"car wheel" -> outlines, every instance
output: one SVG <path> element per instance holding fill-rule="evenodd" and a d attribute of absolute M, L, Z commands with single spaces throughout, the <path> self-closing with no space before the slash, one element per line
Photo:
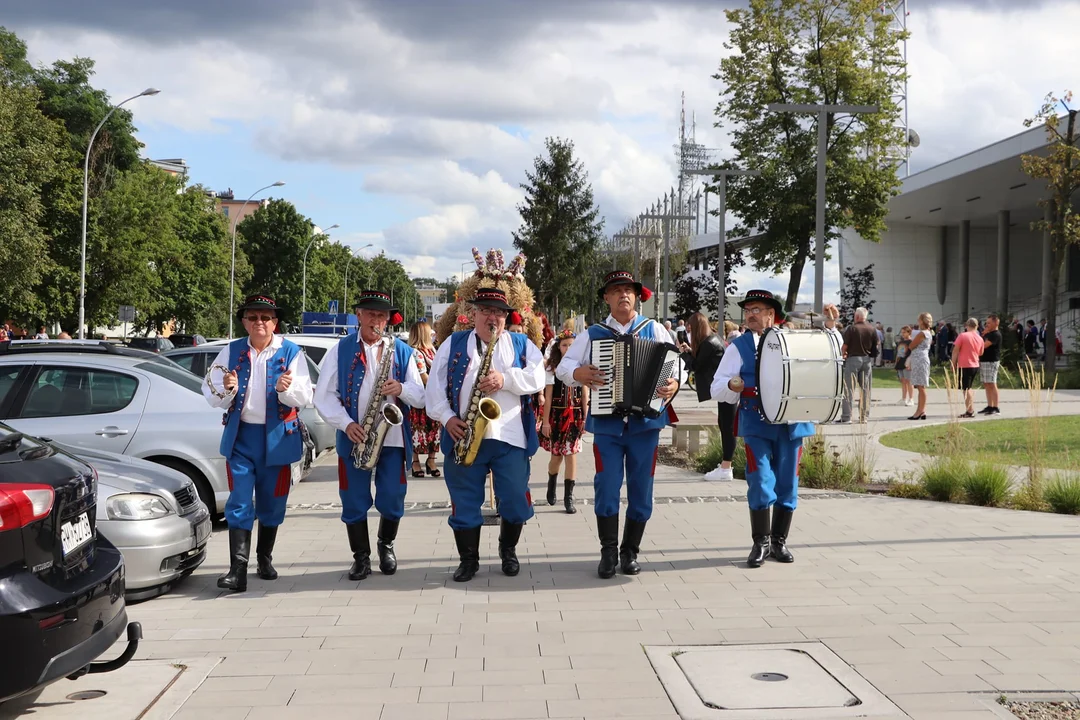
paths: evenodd
<path fill-rule="evenodd" d="M 194 484 L 200 499 L 209 509 L 211 516 L 217 516 L 221 514 L 217 511 L 215 495 L 207 479 L 196 468 L 181 460 L 165 457 L 146 458 L 147 459 L 175 470 L 187 476 Z"/>

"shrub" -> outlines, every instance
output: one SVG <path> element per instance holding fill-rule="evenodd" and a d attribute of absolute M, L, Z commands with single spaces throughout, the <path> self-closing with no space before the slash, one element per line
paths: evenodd
<path fill-rule="evenodd" d="M 952 501 L 959 493 L 970 471 L 967 462 L 957 457 L 944 456 L 935 459 L 927 465 L 923 472 L 921 483 L 927 495 L 932 499 L 944 502 Z"/>
<path fill-rule="evenodd" d="M 1021 510 L 1040 512 L 1047 510 L 1047 505 L 1043 498 L 1043 494 L 1038 483 L 1032 483 L 1028 481 L 1021 488 L 1014 493 L 1010 504 L 1014 509 Z"/>
<path fill-rule="evenodd" d="M 890 497 L 913 499 L 925 499 L 926 493 L 921 484 L 901 481 L 890 481 L 886 489 L 886 495 Z"/>
<path fill-rule="evenodd" d="M 697 472 L 706 473 L 716 468 L 721 464 L 723 457 L 722 437 L 717 429 L 710 429 L 707 441 L 700 451 L 692 459 L 693 467 Z M 734 476 L 741 479 L 745 479 L 745 452 L 742 439 L 737 437 L 736 449 L 732 461 L 732 468 Z"/>
<path fill-rule="evenodd" d="M 967 475 L 963 480 L 964 495 L 967 502 L 974 505 L 997 507 L 1005 503 L 1009 497 L 1011 482 L 1007 471 L 1004 467 L 985 462 L 981 462 L 969 470 Z"/>
<path fill-rule="evenodd" d="M 1044 493 L 1045 501 L 1054 512 L 1065 514 L 1080 514 L 1080 479 L 1066 477 L 1058 475 L 1046 487 Z"/>
<path fill-rule="evenodd" d="M 864 480 L 860 473 L 860 463 L 858 459 L 846 457 L 839 450 L 826 444 L 824 436 L 819 434 L 806 438 L 799 476 L 799 486 L 814 489 L 835 489 L 851 492 L 858 492 L 862 490 L 861 486 Z"/>

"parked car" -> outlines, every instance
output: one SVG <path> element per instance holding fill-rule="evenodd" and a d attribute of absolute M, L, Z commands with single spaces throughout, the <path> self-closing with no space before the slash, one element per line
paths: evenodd
<path fill-rule="evenodd" d="M 127 342 L 127 346 L 134 349 L 144 350 L 155 353 L 160 353 L 174 348 L 174 344 L 170 339 L 158 336 L 152 337 L 137 337 L 129 338 Z"/>
<path fill-rule="evenodd" d="M 193 347 L 205 344 L 208 340 L 199 334 L 180 334 L 174 333 L 167 338 L 173 344 L 174 348 Z"/>
<path fill-rule="evenodd" d="M 335 428 L 324 421 L 312 404 L 300 409 L 299 417 L 311 441 L 304 467 L 307 471 L 319 454 L 335 446 L 336 436 Z M 221 344 L 209 344 L 186 348 L 179 348 L 165 352 L 163 356 L 176 363 L 201 379 L 205 377 L 214 359 L 221 350 Z M 317 384 L 319 376 L 318 367 L 304 351 L 313 385 Z"/>
<path fill-rule="evenodd" d="M 192 480 L 202 500 L 213 514 L 222 514 L 229 492 L 224 458 L 219 453 L 222 411 L 209 407 L 202 395 L 200 381 L 168 358 L 105 343 L 81 343 L 77 341 L 21 341 L 0 343 L 0 418 L 22 432 L 51 438 L 66 445 L 129 455 L 173 468 Z M 293 465 L 293 482 L 300 480 L 302 463 Z"/>
<path fill-rule="evenodd" d="M 54 442 L 53 446 L 78 457 L 96 470 L 98 479 L 97 530 L 123 553 L 126 569 L 126 592 L 128 601 L 141 600 L 162 594 L 201 565 L 206 556 L 206 545 L 211 533 L 211 517 L 207 507 L 200 499 L 192 481 L 185 475 L 167 467 L 129 456 L 94 449 L 70 447 Z"/>
<path fill-rule="evenodd" d="M 320 365 L 326 352 L 335 347 L 342 336 L 327 334 L 296 334 L 290 333 L 281 336 L 299 345 L 316 365 Z M 210 346 L 228 344 L 229 340 L 218 340 L 209 342 Z"/>
<path fill-rule="evenodd" d="M 120 668 L 134 655 L 142 632 L 138 623 L 128 623 L 124 596 L 125 574 L 123 555 L 96 528 L 97 481 L 92 467 L 53 447 L 0 423 L 0 635 L 6 652 L 0 652 L 0 703 L 58 680 L 91 672 L 104 672 Z M 115 661 L 93 664 L 127 629 L 129 645 Z"/>

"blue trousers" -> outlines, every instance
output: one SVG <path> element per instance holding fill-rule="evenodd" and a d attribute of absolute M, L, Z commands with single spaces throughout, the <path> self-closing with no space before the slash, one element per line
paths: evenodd
<path fill-rule="evenodd" d="M 652 430 L 631 434 L 624 428 L 621 435 L 594 434 L 593 443 L 596 472 L 594 479 L 595 513 L 597 517 L 608 517 L 619 514 L 621 491 L 625 472 L 628 502 L 627 519 L 645 523 L 651 518 L 653 499 L 653 485 L 660 430 Z"/>
<path fill-rule="evenodd" d="M 364 521 L 370 508 L 374 505 L 381 516 L 391 520 L 400 520 L 403 515 L 407 488 L 404 448 L 383 446 L 374 471 L 368 471 L 355 468 L 352 457 L 345 458 L 339 457 L 338 465 L 339 493 L 343 506 L 341 519 L 344 523 L 351 524 Z M 374 500 L 371 488 L 373 474 L 375 490 Z"/>
<path fill-rule="evenodd" d="M 225 510 L 225 518 L 230 529 L 252 530 L 256 516 L 261 526 L 274 527 L 282 524 L 285 515 L 287 498 L 291 485 L 291 469 L 289 465 L 265 465 L 266 449 L 266 434 L 265 425 L 240 422 L 235 444 L 226 465 L 230 491 Z"/>
<path fill-rule="evenodd" d="M 486 481 L 489 470 L 493 475 L 495 494 L 498 500 L 500 517 L 511 524 L 523 524 L 534 516 L 531 495 L 528 485 L 530 470 L 529 460 L 524 449 L 496 440 L 488 439 L 483 441 L 473 465 L 466 467 L 457 464 L 451 455 L 445 456 L 444 475 L 452 505 L 449 524 L 455 531 L 479 527 L 483 524 L 481 510 L 485 497 Z"/>
<path fill-rule="evenodd" d="M 790 510 L 795 510 L 797 503 L 799 467 L 802 454 L 803 440 L 784 437 L 767 438 L 763 437 L 743 437 L 746 456 L 746 476 L 748 484 L 748 503 L 751 510 L 764 510 L 777 503 Z"/>

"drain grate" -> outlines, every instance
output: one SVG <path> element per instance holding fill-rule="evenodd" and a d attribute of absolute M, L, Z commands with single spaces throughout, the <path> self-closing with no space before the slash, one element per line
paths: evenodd
<path fill-rule="evenodd" d="M 822 643 L 793 643 L 788 644 L 646 647 L 646 652 L 664 687 L 683 720 L 754 720 L 874 717 L 879 718 L 905 718 L 904 714 Z"/>

